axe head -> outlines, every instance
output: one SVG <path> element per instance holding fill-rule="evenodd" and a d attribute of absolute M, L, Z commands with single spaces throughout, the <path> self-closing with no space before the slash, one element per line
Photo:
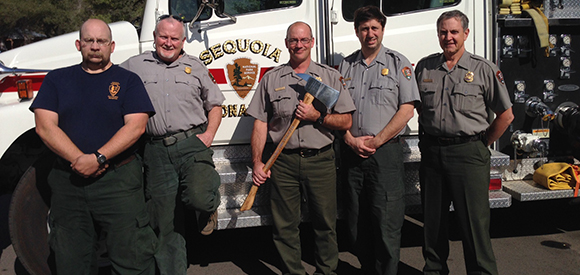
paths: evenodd
<path fill-rule="evenodd" d="M 307 74 L 297 74 L 308 83 L 305 86 L 305 90 L 312 95 L 321 102 L 329 109 L 333 107 L 336 103 L 339 97 L 340 93 L 339 91 L 321 82 Z"/>

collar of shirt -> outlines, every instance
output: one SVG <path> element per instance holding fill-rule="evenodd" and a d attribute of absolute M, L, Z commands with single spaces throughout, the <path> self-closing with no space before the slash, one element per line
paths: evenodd
<path fill-rule="evenodd" d="M 279 77 L 283 77 L 289 74 L 291 74 L 293 78 L 294 78 L 300 81 L 302 78 L 297 75 L 291 66 L 290 63 L 286 63 L 282 69 L 282 71 Z M 316 69 L 318 65 L 313 61 L 311 61 L 305 73 L 316 78 L 321 76 L 321 75 Z"/>
<path fill-rule="evenodd" d="M 471 66 L 470 67 L 471 63 L 470 61 L 471 57 L 471 53 L 465 51 L 459 60 L 456 64 L 454 68 L 448 68 L 447 69 L 446 63 L 446 59 L 443 53 L 440 54 L 439 61 L 440 64 L 439 67 L 444 70 L 449 71 L 453 71 L 455 67 L 460 67 L 464 69 L 469 71 Z"/>
<path fill-rule="evenodd" d="M 381 45 L 379 52 L 375 58 L 371 63 L 367 65 L 364 60 L 364 57 L 361 50 L 359 50 L 357 57 L 358 62 L 354 62 L 355 66 L 358 65 L 362 65 L 366 67 L 372 67 L 377 63 L 383 66 L 387 66 L 387 54 L 391 53 L 390 52 L 387 48 Z"/>
<path fill-rule="evenodd" d="M 159 58 L 156 52 L 154 51 L 150 51 L 150 55 L 144 58 L 144 61 L 155 62 L 160 65 L 162 65 L 168 68 L 174 67 L 178 67 L 181 63 L 182 64 L 186 66 L 193 67 L 193 63 L 191 62 L 187 62 L 191 59 L 189 59 L 187 54 L 182 50 L 181 55 L 179 58 L 170 64 L 167 64 L 161 60 Z"/>

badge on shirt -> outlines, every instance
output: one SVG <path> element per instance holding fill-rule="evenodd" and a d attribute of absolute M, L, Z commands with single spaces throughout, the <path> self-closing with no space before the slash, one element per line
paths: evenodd
<path fill-rule="evenodd" d="M 468 71 L 465 76 L 464 78 L 465 82 L 469 83 L 473 82 L 474 78 L 474 73 L 470 71 Z"/>
<path fill-rule="evenodd" d="M 217 84 L 215 78 L 214 77 L 211 73 L 211 72 L 208 71 L 208 75 L 214 84 Z"/>
<path fill-rule="evenodd" d="M 112 100 L 117 100 L 118 98 L 119 97 L 115 95 L 120 91 L 120 83 L 118 82 L 111 82 L 109 86 L 109 91 L 110 95 L 107 97 Z"/>
<path fill-rule="evenodd" d="M 185 73 L 187 74 L 191 74 L 192 69 L 189 67 L 185 67 Z"/>
<path fill-rule="evenodd" d="M 342 87 L 346 87 L 346 83 L 343 77 L 341 76 L 339 79 L 340 83 L 344 86 Z"/>
<path fill-rule="evenodd" d="M 496 73 L 496 76 L 498 80 L 499 81 L 503 84 L 505 84 L 504 78 L 502 73 L 500 73 L 502 72 L 498 70 Z"/>
<path fill-rule="evenodd" d="M 384 68 L 381 70 L 381 74 L 384 76 L 388 75 L 389 71 L 389 69 L 388 68 Z"/>
<path fill-rule="evenodd" d="M 278 91 L 285 90 L 285 87 L 277 87 L 279 88 L 275 88 L 276 93 Z"/>
<path fill-rule="evenodd" d="M 433 81 L 433 79 L 423 79 L 423 82 L 428 83 L 432 83 Z"/>
<path fill-rule="evenodd" d="M 408 67 L 404 67 L 402 70 L 403 75 L 409 80 L 411 80 L 412 74 L 412 72 L 410 68 Z"/>

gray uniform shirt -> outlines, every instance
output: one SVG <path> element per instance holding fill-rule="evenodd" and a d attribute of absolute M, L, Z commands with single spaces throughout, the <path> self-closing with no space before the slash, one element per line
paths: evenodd
<path fill-rule="evenodd" d="M 268 132 L 274 143 L 279 143 L 294 118 L 294 114 L 299 101 L 304 98 L 306 82 L 296 74 L 289 64 L 284 64 L 267 72 L 259 84 L 246 113 L 259 120 L 268 123 Z M 305 73 L 310 75 L 341 92 L 339 98 L 332 110 L 328 110 L 322 103 L 315 99 L 313 104 L 317 111 L 331 113 L 348 113 L 355 110 L 354 104 L 340 81 L 340 74 L 333 68 L 312 61 Z M 331 143 L 334 138 L 331 130 L 309 121 L 302 121 L 290 139 L 285 148 L 290 149 L 302 148 L 319 149 Z"/>
<path fill-rule="evenodd" d="M 353 123 L 350 131 L 353 136 L 375 136 L 389 123 L 402 104 L 420 100 L 417 84 L 413 74 L 412 66 L 408 59 L 399 53 L 382 46 L 377 56 L 371 63 L 367 65 L 360 49 L 343 60 L 339 68 L 340 72 L 343 76 L 348 90 L 357 109 L 353 114 Z M 407 129 L 403 129 L 400 135 Z"/>
<path fill-rule="evenodd" d="M 207 122 L 207 113 L 215 106 L 221 106 L 225 98 L 221 91 L 210 76 L 208 70 L 198 58 L 185 54 L 174 62 L 168 65 L 157 58 L 156 53 L 149 51 L 133 57 L 124 62 L 120 66 L 137 73 L 141 78 L 157 113 L 157 115 L 149 119 L 147 126 L 146 133 L 153 136 L 162 136 L 189 129 Z"/>
<path fill-rule="evenodd" d="M 416 74 L 422 102 L 422 109 L 419 119 L 424 131 L 430 135 L 450 137 L 474 135 L 486 130 L 489 125 L 487 107 L 496 112 L 503 112 L 512 106 L 502 74 L 496 65 L 485 59 L 465 51 L 453 69 L 447 67 L 444 55 L 440 53 L 431 55 L 422 59 L 417 65 Z"/>

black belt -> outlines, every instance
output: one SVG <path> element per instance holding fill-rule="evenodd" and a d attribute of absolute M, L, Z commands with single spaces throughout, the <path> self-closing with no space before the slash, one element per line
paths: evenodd
<path fill-rule="evenodd" d="M 147 136 L 146 139 L 152 142 L 155 142 L 162 141 L 165 146 L 170 146 L 175 144 L 180 141 L 184 140 L 196 134 L 201 133 L 203 132 L 202 125 L 201 125 L 194 127 L 187 130 L 164 136 Z"/>
<path fill-rule="evenodd" d="M 298 148 L 294 149 L 283 149 L 282 153 L 287 154 L 299 154 L 302 158 L 306 158 L 314 156 L 324 152 L 327 151 L 332 148 L 331 144 L 328 145 L 323 147 L 319 149 Z"/>
<path fill-rule="evenodd" d="M 423 137 L 439 145 L 444 146 L 461 144 L 469 142 L 477 141 L 481 141 L 482 139 L 482 135 L 485 135 L 485 131 L 481 133 L 476 135 L 463 136 L 455 137 L 441 137 L 435 136 L 425 133 Z"/>

